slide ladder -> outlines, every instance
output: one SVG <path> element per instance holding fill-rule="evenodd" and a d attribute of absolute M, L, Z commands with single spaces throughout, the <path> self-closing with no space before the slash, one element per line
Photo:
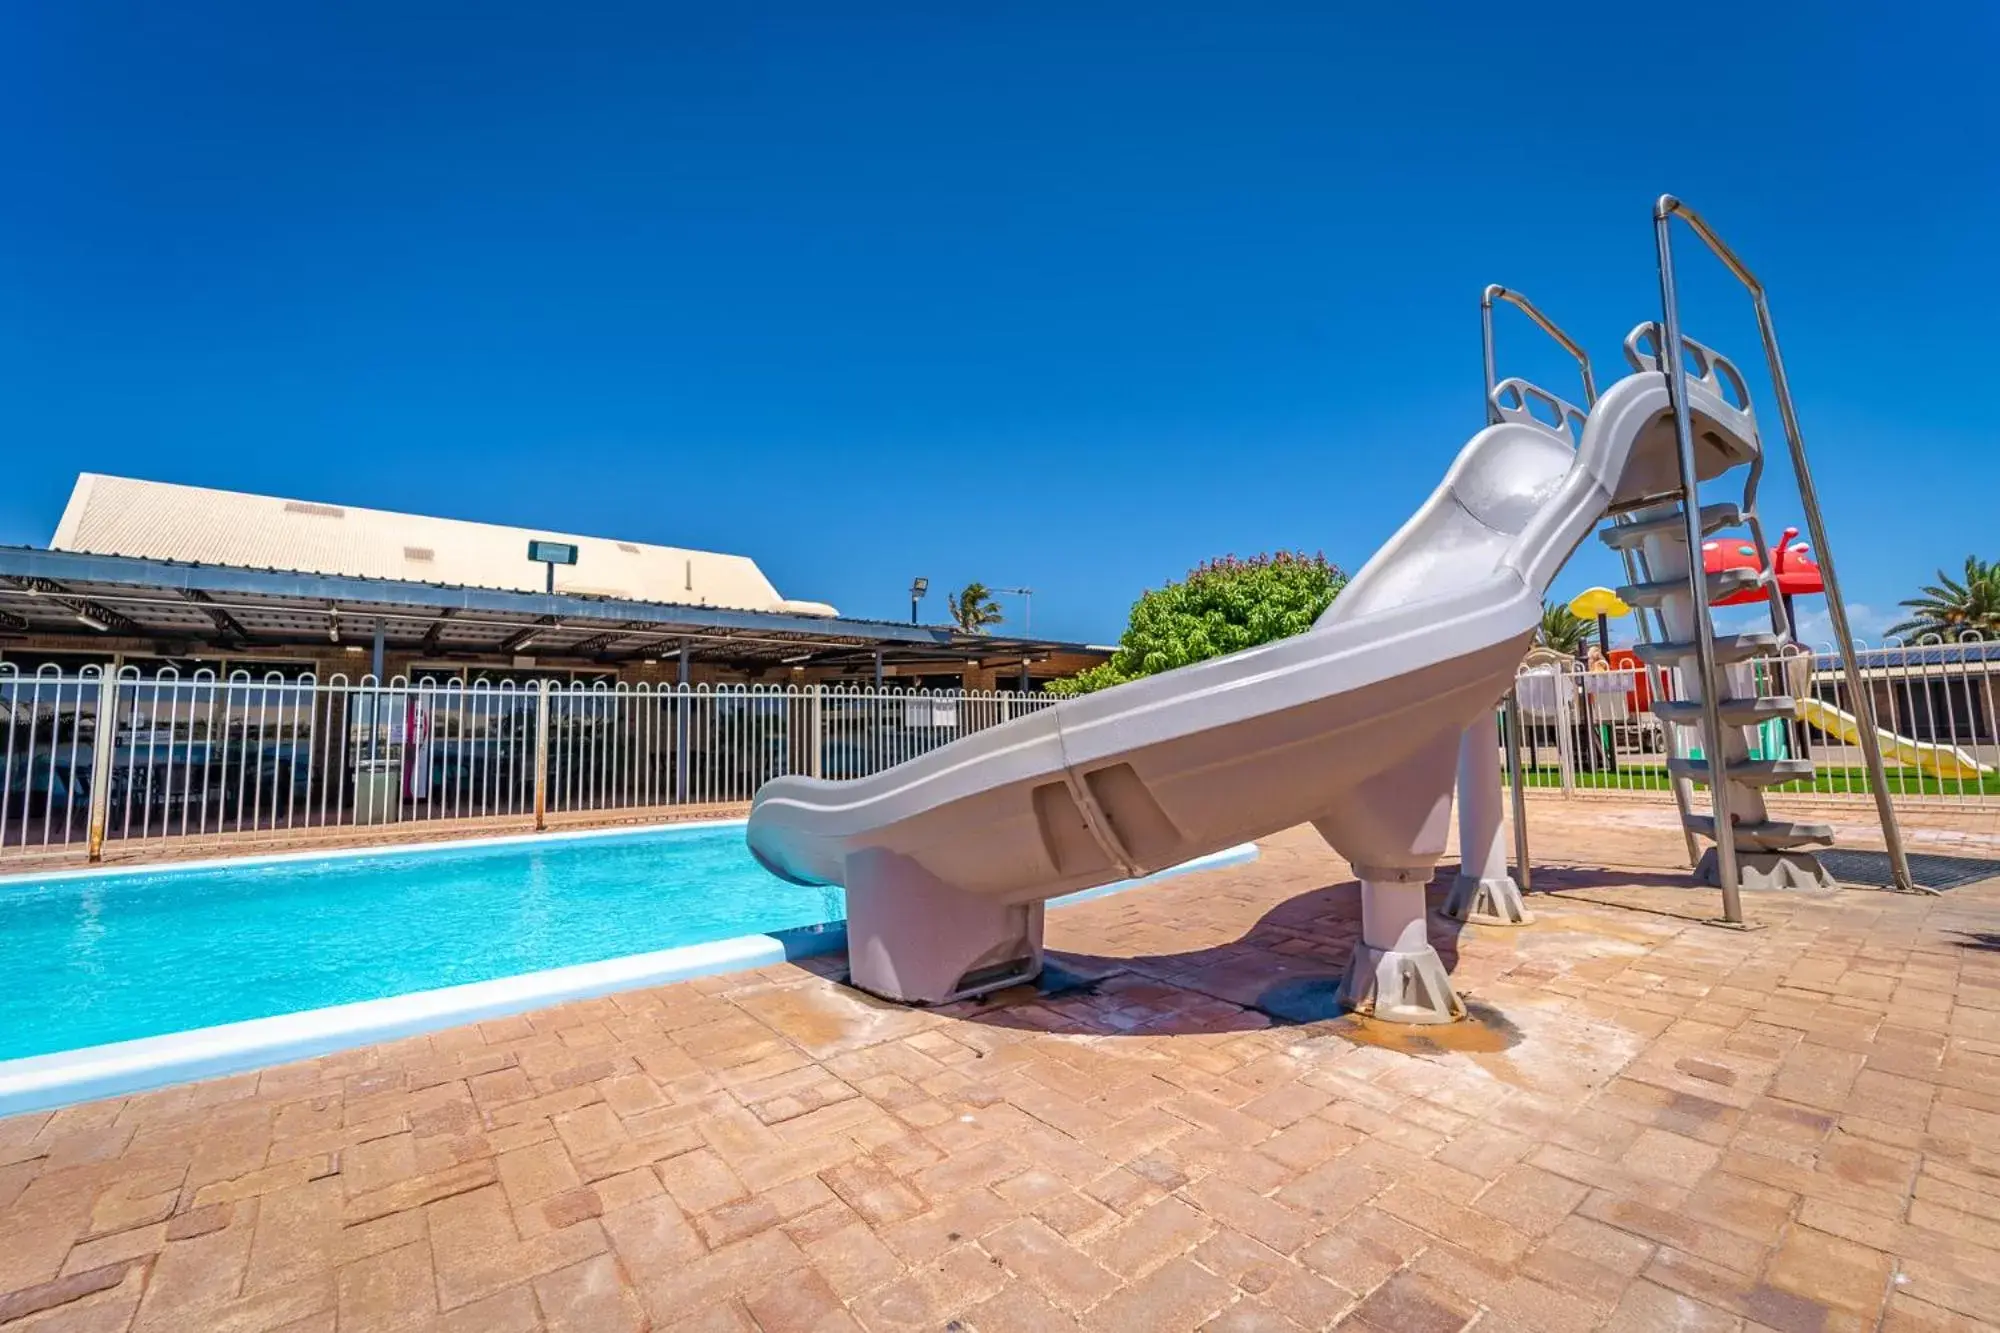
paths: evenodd
<path fill-rule="evenodd" d="M 1815 769 L 1809 758 L 1752 759 L 1752 737 L 1757 726 L 1794 717 L 1797 703 L 1789 696 L 1758 693 L 1752 660 L 1775 655 L 1790 637 L 1785 614 L 1768 572 L 1771 564 L 1754 500 L 1763 464 L 1761 452 L 1749 463 L 1742 503 L 1701 504 L 1695 477 L 1685 475 L 1678 493 L 1650 498 L 1628 507 L 1599 537 L 1634 565 L 1639 580 L 1618 589 L 1621 598 L 1658 621 L 1661 635 L 1634 650 L 1644 663 L 1677 671 L 1676 698 L 1654 698 L 1651 711 L 1669 728 L 1668 768 L 1686 832 L 1714 844 L 1697 865 L 1697 878 L 1733 894 L 1739 881 L 1755 887 L 1830 887 L 1834 881 L 1807 848 L 1833 840 L 1829 826 L 1773 818 L 1765 807 L 1764 788 L 1813 778 Z M 1691 339 L 1680 340 L 1680 357 L 1690 378 L 1739 411 L 1748 430 L 1755 430 L 1741 373 L 1727 359 Z M 1710 603 L 1750 587 L 1764 588 L 1772 606 L 1772 631 L 1718 634 Z M 1704 573 L 1698 552 L 1704 539 L 1717 532 L 1747 526 L 1760 554 L 1760 569 Z M 1663 338 L 1658 325 L 1644 324 L 1627 337 L 1624 351 L 1635 369 L 1661 369 Z M 1695 811 L 1686 789 L 1692 785 L 1710 791 L 1710 813 Z M 1693 746 L 1677 743 L 1683 728 L 1698 741 Z"/>

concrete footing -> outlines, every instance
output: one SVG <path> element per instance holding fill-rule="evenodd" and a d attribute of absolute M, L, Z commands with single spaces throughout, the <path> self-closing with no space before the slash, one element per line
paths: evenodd
<path fill-rule="evenodd" d="M 1813 853 L 1805 851 L 1769 851 L 1738 849 L 1736 855 L 1740 887 L 1751 890 L 1786 889 L 1795 890 L 1836 888 L 1838 883 Z M 1695 870 L 1695 882 L 1701 885 L 1715 887 L 1720 885 L 1716 850 L 1711 846 L 1703 855 Z"/>
<path fill-rule="evenodd" d="M 1381 1021 L 1411 1024 L 1440 1024 L 1455 1021 L 1466 1012 L 1452 987 L 1440 956 L 1428 940 L 1424 883 L 1420 881 L 1375 881 L 1362 879 L 1363 927 L 1339 990 L 1338 1000 L 1346 1007 Z"/>
<path fill-rule="evenodd" d="M 1456 878 L 1444 906 L 1440 909 L 1441 915 L 1469 924 L 1496 926 L 1517 926 L 1532 923 L 1534 915 L 1526 908 L 1521 890 L 1511 875 L 1481 878 L 1460 873 Z"/>

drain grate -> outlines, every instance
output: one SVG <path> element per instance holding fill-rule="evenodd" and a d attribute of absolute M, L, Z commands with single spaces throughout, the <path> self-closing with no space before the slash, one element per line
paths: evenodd
<path fill-rule="evenodd" d="M 1918 885 L 1940 890 L 1956 888 L 2000 876 L 2000 860 L 1913 852 L 1907 856 L 1911 876 Z M 1889 888 L 1894 886 L 1888 855 L 1883 852 L 1843 849 L 1826 849 L 1818 852 L 1819 860 L 1841 884 Z"/>

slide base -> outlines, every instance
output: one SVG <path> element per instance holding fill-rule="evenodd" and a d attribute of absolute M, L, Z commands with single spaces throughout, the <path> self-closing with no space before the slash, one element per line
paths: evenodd
<path fill-rule="evenodd" d="M 1425 1025 L 1450 1023 L 1464 1016 L 1464 1007 L 1453 989 L 1441 958 L 1426 936 L 1424 884 L 1429 871 L 1399 868 L 1364 873 L 1361 883 L 1363 913 L 1361 938 L 1357 941 L 1336 998 L 1344 1007 L 1384 1022 Z"/>
<path fill-rule="evenodd" d="M 1039 976 L 1043 965 L 1044 903 L 1005 904 L 961 892 L 937 879 L 912 860 L 877 848 L 848 858 L 847 873 L 848 939 L 851 983 L 889 1001 L 926 1005 L 946 1004 L 1023 983 Z"/>
<path fill-rule="evenodd" d="M 1534 919 L 1533 914 L 1526 908 L 1520 888 L 1511 875 L 1481 878 L 1461 874 L 1455 878 L 1452 888 L 1440 912 L 1442 916 L 1469 924 L 1497 926 L 1516 926 L 1530 924 Z"/>
<path fill-rule="evenodd" d="M 1418 1025 L 1448 1024 L 1465 1016 L 1464 1006 L 1453 989 L 1441 959 L 1434 948 L 1428 945 L 1416 950 L 1384 950 L 1358 942 L 1336 996 L 1344 1007 L 1379 1021 Z"/>
<path fill-rule="evenodd" d="M 1757 890 L 1803 890 L 1836 888 L 1838 883 L 1813 853 L 1800 851 L 1760 851 L 1739 848 L 1736 853 L 1739 881 L 1742 888 Z M 1695 870 L 1694 878 L 1697 884 L 1714 887 L 1720 884 L 1716 850 L 1711 846 L 1703 855 Z"/>

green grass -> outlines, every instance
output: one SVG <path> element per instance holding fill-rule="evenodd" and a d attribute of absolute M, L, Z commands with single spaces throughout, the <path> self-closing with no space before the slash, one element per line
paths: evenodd
<path fill-rule="evenodd" d="M 1979 778 L 1941 779 L 1912 767 L 1893 767 L 1885 771 L 1891 795 L 2000 795 L 2000 773 L 1983 775 Z M 1631 764 L 1615 772 L 1575 772 L 1572 783 L 1577 789 L 1665 791 L 1670 783 L 1663 766 Z M 1796 781 L 1765 789 L 1776 794 L 1812 792 L 1824 794 L 1865 795 L 1869 789 L 1865 768 L 1858 767 L 1820 768 L 1810 782 Z M 1526 769 L 1526 784 L 1532 788 L 1558 788 L 1562 785 L 1560 770 L 1552 764 Z"/>

